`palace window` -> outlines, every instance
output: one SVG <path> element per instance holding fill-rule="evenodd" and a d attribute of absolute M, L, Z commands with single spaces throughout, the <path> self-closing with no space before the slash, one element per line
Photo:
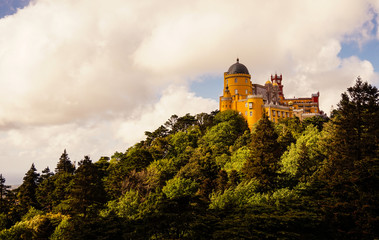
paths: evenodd
<path fill-rule="evenodd" d="M 245 104 L 245 107 L 247 107 L 247 101 Z"/>
<path fill-rule="evenodd" d="M 238 90 L 236 88 L 235 90 L 235 94 L 238 94 Z"/>
<path fill-rule="evenodd" d="M 276 111 L 274 110 L 272 110 L 272 115 L 275 116 L 276 116 Z"/>
<path fill-rule="evenodd" d="M 245 111 L 245 116 L 247 116 L 247 111 Z"/>
<path fill-rule="evenodd" d="M 251 102 L 249 102 L 249 109 L 252 109 L 253 107 L 253 103 Z"/>
<path fill-rule="evenodd" d="M 251 110 L 250 112 L 250 116 L 254 115 L 253 114 Z"/>

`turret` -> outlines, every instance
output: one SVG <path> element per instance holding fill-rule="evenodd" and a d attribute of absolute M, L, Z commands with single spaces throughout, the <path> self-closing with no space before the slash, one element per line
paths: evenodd
<path fill-rule="evenodd" d="M 279 88 L 279 92 L 278 93 L 280 98 L 284 99 L 283 91 L 282 78 L 282 74 L 279 75 L 275 74 L 276 75 L 271 75 L 271 81 L 274 85 L 275 82 L 277 84 Z"/>

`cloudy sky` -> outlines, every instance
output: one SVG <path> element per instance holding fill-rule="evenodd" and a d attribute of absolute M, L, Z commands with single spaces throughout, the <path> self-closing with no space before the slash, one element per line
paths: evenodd
<path fill-rule="evenodd" d="M 252 82 L 263 84 L 273 73 L 283 74 L 284 94 L 288 97 L 307 97 L 320 90 L 320 106 L 327 114 L 340 98 L 340 94 L 353 84 L 358 75 L 375 86 L 379 86 L 379 28 L 379 0 L 307 0 L 229 1 L 195 0 L 190 1 L 116 0 L 33 0 L 26 7 L 17 10 L 16 2 L 27 4 L 25 0 L 1 0 L 0 43 L 0 171 L 9 184 L 18 184 L 33 162 L 40 172 L 48 165 L 53 170 L 63 150 L 67 150 L 72 161 L 79 161 L 87 154 L 95 161 L 101 156 L 110 156 L 116 151 L 124 151 L 130 146 L 142 139 L 146 130 L 154 130 L 173 114 L 182 115 L 189 113 L 209 112 L 218 108 L 218 97 L 222 92 L 223 74 L 238 56 L 252 74 Z"/>

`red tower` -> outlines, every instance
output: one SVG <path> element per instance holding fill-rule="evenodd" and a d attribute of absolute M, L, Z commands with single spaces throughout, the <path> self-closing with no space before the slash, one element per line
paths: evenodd
<path fill-rule="evenodd" d="M 276 73 L 273 77 L 273 75 L 271 75 L 271 82 L 274 83 L 278 84 L 279 88 L 279 96 L 280 96 L 284 99 L 283 91 L 282 78 L 282 74 L 278 75 Z"/>

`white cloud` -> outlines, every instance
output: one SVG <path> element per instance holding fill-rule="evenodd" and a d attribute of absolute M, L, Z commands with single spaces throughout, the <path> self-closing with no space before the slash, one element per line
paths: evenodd
<path fill-rule="evenodd" d="M 378 1 L 335 0 L 305 1 L 293 0 L 285 1 L 218 1 L 204 0 L 187 1 L 63 0 L 37 0 L 16 14 L 0 20 L 0 120 L 0 168 L 10 172 L 24 173 L 33 161 L 38 161 L 39 170 L 45 163 L 54 164 L 65 147 L 77 161 L 86 153 L 93 156 L 110 155 L 116 150 L 121 151 L 142 138 L 145 130 L 153 130 L 174 114 L 195 113 L 217 109 L 217 101 L 197 97 L 186 88 L 193 79 L 215 73 L 219 74 L 227 70 L 237 56 L 250 70 L 254 82 L 263 83 L 276 71 L 283 73 L 286 95 L 307 96 L 317 91 L 321 92 L 321 106 L 328 113 L 331 104 L 336 105 L 342 91 L 352 84 L 358 75 L 371 82 L 379 81 L 370 62 L 353 57 L 346 59 L 338 57 L 342 41 L 352 41 L 363 44 L 374 37 L 370 35 L 374 25 L 370 22 L 379 11 Z"/>
<path fill-rule="evenodd" d="M 118 132 L 117 136 L 124 139 L 127 145 L 131 145 L 141 140 L 143 140 L 145 131 L 153 131 L 166 122 L 169 117 L 175 114 L 179 116 L 183 116 L 188 113 L 195 115 L 202 112 L 210 113 L 212 111 L 218 109 L 218 102 L 214 100 L 197 97 L 194 93 L 188 92 L 186 88 L 175 86 L 170 86 L 164 90 L 161 99 L 156 104 L 149 106 L 145 106 L 137 111 L 131 119 L 123 123 L 122 124 Z"/>

